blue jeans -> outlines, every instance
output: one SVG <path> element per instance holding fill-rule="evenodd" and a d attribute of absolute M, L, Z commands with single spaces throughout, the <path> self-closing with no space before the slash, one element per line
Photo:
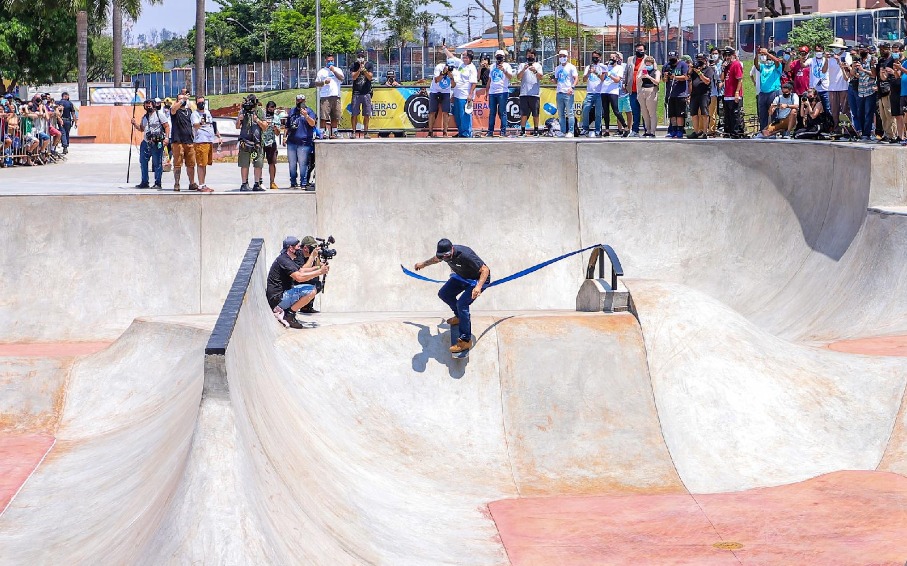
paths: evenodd
<path fill-rule="evenodd" d="M 856 108 L 859 103 L 859 97 L 856 89 L 851 86 L 848 86 L 847 96 L 850 113 L 851 123 L 856 132 L 860 132 L 862 126 L 857 124 L 856 117 L 857 112 Z"/>
<path fill-rule="evenodd" d="M 467 99 L 454 97 L 453 100 L 453 110 L 455 122 L 457 126 L 459 137 L 472 137 L 472 116 L 465 113 Z"/>
<path fill-rule="evenodd" d="M 62 147 L 67 148 L 70 143 L 70 133 L 73 123 L 71 120 L 63 120 L 63 123 L 61 131 L 61 139 Z"/>
<path fill-rule="evenodd" d="M 299 179 L 304 183 L 307 178 L 307 169 L 309 161 L 309 153 L 313 150 L 313 146 L 308 144 L 300 145 L 292 143 L 287 143 L 287 151 L 289 167 L 289 173 L 291 185 L 296 185 L 297 177 L 297 170 L 299 173 Z"/>
<path fill-rule="evenodd" d="M 498 117 L 501 122 L 500 131 L 502 135 L 506 135 L 507 122 L 506 109 L 508 97 L 508 91 L 501 93 L 488 95 L 489 107 L 488 129 L 487 133 L 489 137 L 493 134 L 495 126 L 495 118 Z"/>
<path fill-rule="evenodd" d="M 823 113 L 829 116 L 831 115 L 830 99 L 827 91 L 817 91 L 818 96 L 822 102 L 823 108 Z"/>
<path fill-rule="evenodd" d="M 582 108 L 582 129 L 589 131 L 589 115 L 590 111 L 594 106 L 595 110 L 595 132 L 599 134 L 601 133 L 601 125 L 603 109 L 601 96 L 597 93 L 588 93 L 584 100 Z"/>
<path fill-rule="evenodd" d="M 858 102 L 854 107 L 854 127 L 860 132 L 861 136 L 866 137 L 872 136 L 873 130 L 873 120 L 876 108 L 876 93 L 865 97 L 858 97 Z"/>
<path fill-rule="evenodd" d="M 447 304 L 451 309 L 455 316 L 459 318 L 459 330 L 460 334 L 459 339 L 470 342 L 472 333 L 471 329 L 470 306 L 473 302 L 472 295 L 473 286 L 457 279 L 451 278 L 442 286 L 438 293 L 439 298 Z"/>
<path fill-rule="evenodd" d="M 305 296 L 315 291 L 316 287 L 310 284 L 298 284 L 284 292 L 280 302 L 278 305 L 281 309 L 286 310 Z"/>
<path fill-rule="evenodd" d="M 148 168 L 149 160 L 151 160 L 155 178 L 155 185 L 161 185 L 163 170 L 163 147 L 158 144 L 153 144 L 146 141 L 142 141 L 140 147 L 141 184 L 149 185 L 149 172 Z"/>
<path fill-rule="evenodd" d="M 632 131 L 639 134 L 641 119 L 641 109 L 640 105 L 638 101 L 638 93 L 630 93 L 629 98 L 631 107 L 632 117 Z"/>
<path fill-rule="evenodd" d="M 757 112 L 760 132 L 766 129 L 770 121 L 769 110 L 771 105 L 775 98 L 781 94 L 780 90 L 769 92 L 759 92 L 757 98 Z"/>
<path fill-rule="evenodd" d="M 574 94 L 559 93 L 556 96 L 557 110 L 559 117 L 559 123 L 561 131 L 564 135 L 573 132 L 575 123 L 574 106 L 575 101 Z"/>

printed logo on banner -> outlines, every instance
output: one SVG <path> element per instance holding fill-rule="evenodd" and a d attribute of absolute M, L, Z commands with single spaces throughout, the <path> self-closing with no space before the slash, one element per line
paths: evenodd
<path fill-rule="evenodd" d="M 417 94 L 409 97 L 406 102 L 404 110 L 409 120 L 415 128 L 426 128 L 428 124 L 428 117 L 429 97 Z"/>
<path fill-rule="evenodd" d="M 521 116 L 519 104 L 519 91 L 511 90 L 508 97 L 506 109 L 508 124 L 511 127 L 519 126 L 521 121 Z"/>

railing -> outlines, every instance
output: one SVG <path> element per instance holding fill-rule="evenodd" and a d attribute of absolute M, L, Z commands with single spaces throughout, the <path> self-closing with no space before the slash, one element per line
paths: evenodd
<path fill-rule="evenodd" d="M 586 271 L 586 279 L 591 279 L 595 278 L 595 270 L 596 262 L 598 265 L 598 278 L 604 279 L 604 260 L 603 253 L 607 255 L 611 265 L 611 287 L 612 291 L 617 291 L 617 277 L 624 275 L 620 261 L 616 253 L 610 245 L 600 245 L 593 248 Z"/>

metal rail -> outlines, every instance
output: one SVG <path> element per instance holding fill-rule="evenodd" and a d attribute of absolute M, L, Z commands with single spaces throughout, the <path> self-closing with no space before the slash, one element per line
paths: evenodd
<path fill-rule="evenodd" d="M 590 279 L 595 278 L 595 270 L 596 262 L 598 265 L 598 278 L 604 279 L 604 260 L 603 253 L 607 255 L 611 265 L 611 286 L 612 290 L 617 290 L 617 277 L 624 275 L 620 261 L 616 253 L 610 245 L 599 245 L 592 249 L 586 272 L 586 279 Z"/>

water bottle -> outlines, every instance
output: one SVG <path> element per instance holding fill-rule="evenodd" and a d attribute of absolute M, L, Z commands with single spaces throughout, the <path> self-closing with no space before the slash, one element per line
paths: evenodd
<path fill-rule="evenodd" d="M 557 110 L 555 106 L 550 103 L 545 103 L 543 107 L 545 111 L 549 114 L 553 116 L 557 114 Z"/>

